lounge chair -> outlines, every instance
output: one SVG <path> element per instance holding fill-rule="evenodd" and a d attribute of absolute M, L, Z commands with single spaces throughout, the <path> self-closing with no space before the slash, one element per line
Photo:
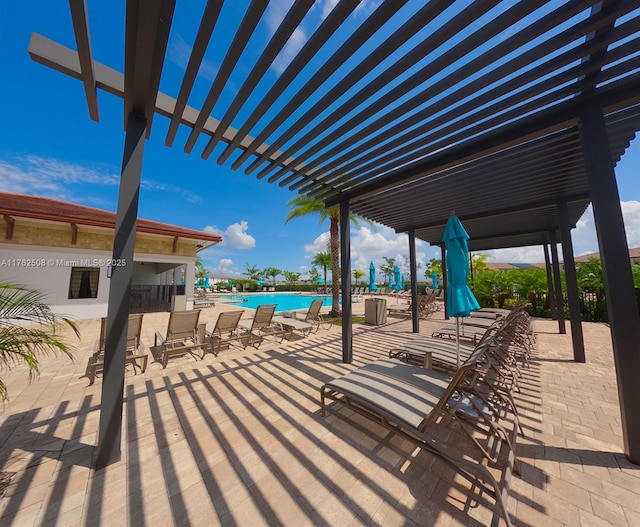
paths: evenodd
<path fill-rule="evenodd" d="M 166 332 L 164 336 L 159 332 L 155 332 L 154 343 L 154 348 L 162 353 L 160 360 L 164 368 L 166 368 L 169 358 L 173 356 L 183 355 L 188 353 L 193 355 L 198 348 L 202 350 L 200 358 L 203 359 L 206 352 L 206 343 L 204 340 L 204 330 L 199 336 L 198 327 L 200 310 L 193 310 L 189 311 L 171 311 Z"/>
<path fill-rule="evenodd" d="M 202 289 L 196 289 L 194 292 L 194 306 L 201 307 L 215 307 L 215 302 L 212 297 L 208 296 L 206 292 Z"/>
<path fill-rule="evenodd" d="M 491 378 L 485 375 L 484 364 L 487 350 L 491 343 L 490 339 L 477 349 L 453 376 L 390 359 L 379 359 L 361 368 L 325 384 L 321 389 L 322 416 L 326 415 L 326 399 L 339 402 L 375 421 L 444 460 L 477 488 L 494 498 L 507 525 L 511 525 L 507 510 L 508 484 L 512 471 L 516 470 L 515 441 L 518 428 L 515 413 L 510 430 L 505 427 L 509 403 L 493 391 L 490 384 Z M 441 441 L 448 433 L 441 434 L 441 427 L 448 427 L 448 421 L 455 421 L 471 440 L 471 443 L 457 441 L 452 445 Z M 500 481 L 493 475 L 496 468 L 502 472 Z M 500 453 L 504 446 L 507 450 L 506 455 Z M 473 445 L 471 449 L 464 446 Z"/>
<path fill-rule="evenodd" d="M 245 310 L 235 310 L 237 311 L 225 312 L 219 314 L 215 325 L 212 331 L 208 335 L 209 342 L 214 355 L 217 356 L 223 345 L 229 345 L 235 342 L 239 343 L 245 348 L 247 339 L 242 336 L 239 331 L 239 322 Z"/>
<path fill-rule="evenodd" d="M 435 368 L 447 370 L 455 370 L 458 366 L 457 347 L 454 339 L 445 339 L 434 336 L 421 336 L 399 345 L 390 350 L 389 357 L 395 358 L 422 365 L 428 368 Z M 505 335 L 511 321 L 506 319 L 495 321 L 491 327 L 487 328 L 477 342 L 471 342 L 462 339 L 459 343 L 460 358 L 463 363 L 471 356 L 477 347 L 483 345 L 486 340 L 491 338 L 497 344 L 504 344 L 502 339 Z"/>
<path fill-rule="evenodd" d="M 327 329 L 331 327 L 332 323 L 333 323 L 331 319 L 325 319 L 320 313 L 324 300 L 322 299 L 313 300 L 303 320 L 307 323 L 311 324 L 313 328 L 311 332 L 316 333 L 322 326 L 326 326 Z"/>
<path fill-rule="evenodd" d="M 271 336 L 278 342 L 282 342 L 283 338 L 287 331 L 281 324 L 273 322 L 273 316 L 276 308 L 276 304 L 264 304 L 259 305 L 250 324 L 241 322 L 239 326 L 241 333 L 246 345 L 251 345 L 257 349 L 266 337 Z"/>
<path fill-rule="evenodd" d="M 315 328 L 313 324 L 306 322 L 301 318 L 298 319 L 295 311 L 290 314 L 274 316 L 272 321 L 282 326 L 287 332 L 284 336 L 289 340 L 293 340 L 295 330 L 301 333 L 303 337 L 307 337 Z"/>
<path fill-rule="evenodd" d="M 143 314 L 130 314 L 128 319 L 127 334 L 127 343 L 125 360 L 125 364 L 131 364 L 136 374 L 136 367 L 140 367 L 142 374 L 146 370 L 148 359 L 148 354 L 142 353 L 143 345 L 141 339 L 141 331 Z M 94 384 L 97 373 L 104 370 L 104 358 L 106 335 L 106 328 L 107 318 L 103 317 L 101 321 L 100 337 L 96 344 L 96 348 L 94 354 L 90 359 L 87 371 L 87 375 L 90 381 L 90 385 Z"/>

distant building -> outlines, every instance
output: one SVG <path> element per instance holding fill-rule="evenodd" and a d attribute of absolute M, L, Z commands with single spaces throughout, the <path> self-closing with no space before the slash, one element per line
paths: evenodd
<path fill-rule="evenodd" d="M 593 258 L 600 259 L 600 252 L 593 252 L 595 253 L 590 253 L 575 257 L 575 262 L 586 262 Z M 629 256 L 632 261 L 640 261 L 640 248 L 630 248 L 629 251 Z"/>
<path fill-rule="evenodd" d="M 504 271 L 516 268 L 545 268 L 545 263 L 515 263 L 493 262 L 486 262 L 486 266 L 488 269 L 492 269 Z M 574 259 L 576 263 L 584 263 L 593 258 L 600 259 L 600 255 L 598 252 L 594 252 L 575 257 Z M 640 261 L 640 248 L 631 248 L 629 251 L 629 256 L 631 261 Z M 562 262 L 560 262 L 561 266 Z"/>
<path fill-rule="evenodd" d="M 223 240 L 221 236 L 139 218 L 137 222 L 134 262 L 111 262 L 116 217 L 115 213 L 42 197 L 0 192 L 0 281 L 22 284 L 39 290 L 46 295 L 48 303 L 54 311 L 81 319 L 105 316 L 107 311 L 110 277 L 113 266 L 133 265 L 132 293 L 130 300 L 130 311 L 164 311 L 172 309 L 193 309 L 193 287 L 183 286 L 194 282 L 196 253 Z"/>

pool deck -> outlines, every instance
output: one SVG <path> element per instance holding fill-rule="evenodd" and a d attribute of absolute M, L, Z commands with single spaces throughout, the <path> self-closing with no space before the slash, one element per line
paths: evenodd
<path fill-rule="evenodd" d="M 171 359 L 166 369 L 151 361 L 145 374 L 126 373 L 122 460 L 100 471 L 93 471 L 101 392 L 101 377 L 90 387 L 84 372 L 99 331 L 98 320 L 79 321 L 82 334 L 74 363 L 60 356 L 43 359 L 40 379 L 30 384 L 22 367 L 4 374 L 12 398 L 0 411 L 0 470 L 12 477 L 0 500 L 0 524 L 4 526 L 188 525 L 397 526 L 485 526 L 498 521 L 491 501 L 475 497 L 468 484 L 435 457 L 415 447 L 372 422 L 343 409 L 321 418 L 318 392 L 323 383 L 386 354 L 394 344 L 413 338 L 410 319 L 390 318 L 385 326 L 354 325 L 354 363 L 342 364 L 340 326 L 304 338 L 277 344 L 266 340 L 260 348 L 222 350 L 218 357 L 208 354 L 200 361 L 188 356 Z M 517 445 L 523 476 L 513 476 L 508 507 L 514 526 L 640 526 L 640 467 L 630 464 L 622 453 L 619 409 L 609 330 L 605 324 L 584 323 L 587 364 L 573 363 L 570 335 L 559 335 L 554 321 L 535 320 L 539 346 L 530 369 L 526 370 L 519 401 L 526 436 Z M 144 315 L 143 343 L 152 345 L 154 332 L 166 330 L 168 312 Z M 427 334 L 443 325 L 442 311 L 420 324 L 421 334 Z M 202 310 L 202 322 L 214 322 L 219 312 L 234 307 L 218 305 Z M 354 315 L 364 312 L 364 303 L 354 303 Z"/>

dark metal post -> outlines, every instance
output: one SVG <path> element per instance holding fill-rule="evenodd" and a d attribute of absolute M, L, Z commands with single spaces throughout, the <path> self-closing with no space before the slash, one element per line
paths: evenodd
<path fill-rule="evenodd" d="M 418 295 L 417 272 L 415 238 L 415 231 L 413 230 L 408 231 L 409 245 L 410 273 L 411 286 L 412 310 L 412 327 L 413 333 L 419 333 L 419 314 L 418 309 L 419 305 Z"/>
<path fill-rule="evenodd" d="M 571 334 L 574 357 L 574 361 L 583 363 L 586 362 L 581 316 L 581 311 L 580 302 L 572 243 L 568 209 L 566 202 L 561 202 L 557 207 L 561 237 L 567 294 L 569 309 L 569 316 L 571 328 Z"/>
<path fill-rule="evenodd" d="M 351 363 L 353 359 L 352 340 L 352 313 L 351 282 L 350 234 L 350 228 L 349 205 L 347 201 L 340 202 L 340 223 L 341 263 L 342 303 L 342 340 L 343 362 L 347 363 Z"/>
<path fill-rule="evenodd" d="M 554 288 L 556 303 L 556 309 L 558 325 L 560 334 L 566 334 L 566 327 L 564 313 L 564 304 L 558 254 L 557 249 L 557 241 L 555 236 L 555 232 L 550 232 L 550 243 L 554 281 Z"/>
<path fill-rule="evenodd" d="M 100 469 L 119 460 L 121 456 L 121 438 L 126 341 L 135 241 L 135 234 L 146 125 L 146 119 L 129 113 L 126 132 L 114 238 L 113 257 L 114 261 L 125 264 L 112 266 L 108 305 L 105 351 L 105 362 L 102 389 L 96 468 Z"/>
<path fill-rule="evenodd" d="M 549 253 L 549 244 L 545 243 L 543 246 L 544 253 L 545 267 L 547 279 L 547 293 L 549 300 L 550 308 L 552 319 L 557 319 L 557 311 L 556 300 L 554 292 L 554 286 L 553 281 L 552 270 Z"/>
<path fill-rule="evenodd" d="M 581 116 L 579 123 L 583 155 L 592 198 L 592 204 L 604 277 L 604 282 L 615 363 L 625 453 L 631 462 L 640 465 L 640 391 L 637 386 L 640 375 L 640 316 L 634 289 L 629 254 L 619 196 L 611 154 L 608 147 L 609 141 L 603 115 L 599 109 L 595 109 Z"/>
<path fill-rule="evenodd" d="M 444 244 L 440 244 L 441 254 L 441 260 L 443 279 L 444 299 L 443 297 L 444 303 L 444 315 L 445 320 L 449 320 L 449 316 L 448 312 L 447 303 L 448 288 L 447 285 L 448 281 L 446 265 L 446 252 Z"/>

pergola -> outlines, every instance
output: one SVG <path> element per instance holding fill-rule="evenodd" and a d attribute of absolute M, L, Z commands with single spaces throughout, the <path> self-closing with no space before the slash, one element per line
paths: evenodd
<path fill-rule="evenodd" d="M 294 0 L 270 33 L 264 30 L 269 0 L 233 1 L 209 0 L 204 7 L 179 89 L 172 96 L 159 92 L 167 47 L 176 9 L 175 0 L 127 0 L 126 6 L 124 74 L 93 60 L 85 0 L 69 0 L 77 51 L 34 34 L 29 49 L 33 59 L 82 81 L 91 119 L 99 120 L 97 87 L 123 99 L 126 131 L 113 257 L 132 259 L 143 148 L 157 114 L 169 120 L 164 143 L 172 147 L 181 127 L 189 131 L 183 149 L 190 154 L 200 139 L 202 159 L 213 157 L 219 162 L 340 207 L 342 289 L 350 291 L 350 211 L 409 235 L 412 294 L 417 297 L 415 238 L 438 245 L 449 214 L 459 215 L 471 237 L 471 250 L 543 244 L 546 261 L 553 265 L 553 293 L 561 300 L 557 244 L 562 243 L 575 360 L 585 361 L 570 230 L 592 203 L 602 259 L 617 374 L 626 456 L 640 464 L 640 391 L 634 386 L 640 373 L 640 316 L 634 290 L 614 168 L 640 127 L 640 9 L 636 0 L 528 1 L 505 6 L 498 0 L 466 2 L 385 0 L 372 11 L 358 0 L 340 0 L 315 28 L 277 76 L 269 69 L 315 7 L 315 0 Z M 111 283 L 97 468 L 120 458 L 127 300 L 132 268 L 115 268 Z M 210 50 L 222 51 L 219 67 L 199 109 L 188 104 L 201 80 L 198 73 Z M 343 294 L 343 361 L 351 362 L 351 299 Z M 414 300 L 414 331 L 418 332 L 417 304 Z M 559 329 L 564 332 L 564 320 L 559 312 Z M 242 83 L 237 82 L 240 63 Z"/>

